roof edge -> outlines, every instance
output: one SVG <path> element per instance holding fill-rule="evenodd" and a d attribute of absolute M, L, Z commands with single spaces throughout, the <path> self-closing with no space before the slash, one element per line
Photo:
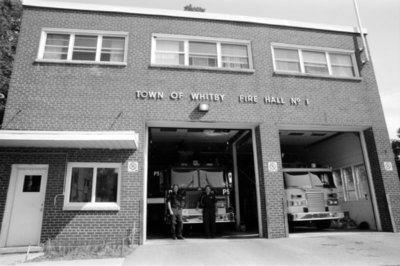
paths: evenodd
<path fill-rule="evenodd" d="M 155 16 L 160 16 L 184 18 L 189 18 L 207 20 L 230 21 L 237 22 L 261 24 L 268 25 L 301 28 L 348 33 L 360 33 L 360 31 L 357 27 L 323 24 L 277 19 L 253 17 L 247 16 L 210 13 L 192 12 L 175 10 L 159 9 L 142 8 L 126 6 L 104 5 L 81 3 L 70 3 L 46 0 L 23 0 L 23 6 L 62 9 L 75 10 L 92 11 L 105 12 L 122 13 L 137 14 Z M 364 33 L 368 33 L 366 29 L 363 29 Z"/>

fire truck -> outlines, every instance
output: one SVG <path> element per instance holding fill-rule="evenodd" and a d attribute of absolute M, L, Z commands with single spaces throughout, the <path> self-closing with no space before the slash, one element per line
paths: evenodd
<path fill-rule="evenodd" d="M 202 209 L 198 208 L 198 203 L 206 185 L 210 185 L 211 186 L 217 200 L 216 205 L 217 210 L 216 219 L 216 223 L 231 223 L 235 222 L 234 208 L 231 204 L 232 184 L 232 176 L 231 172 L 227 172 L 224 168 L 214 167 L 175 167 L 171 169 L 171 184 L 177 184 L 184 193 L 185 201 L 185 206 L 182 211 L 182 219 L 184 224 L 194 224 L 203 223 L 202 216 Z M 172 191 L 168 191 L 169 194 Z"/>
<path fill-rule="evenodd" d="M 301 222 L 306 222 L 314 224 L 320 229 L 329 228 L 332 220 L 337 220 L 344 217 L 344 213 L 341 209 L 338 198 L 338 189 L 335 187 L 332 174 L 332 170 L 328 168 L 283 168 L 288 218 L 290 225 Z"/>

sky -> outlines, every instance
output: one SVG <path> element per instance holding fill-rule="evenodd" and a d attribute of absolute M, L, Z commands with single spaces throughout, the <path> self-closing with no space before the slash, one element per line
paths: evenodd
<path fill-rule="evenodd" d="M 250 16 L 255 17 L 280 19 L 327 24 L 350 26 L 358 26 L 353 1 L 354 0 L 51 0 L 54 1 L 88 3 L 116 5 L 163 9 L 182 10 L 185 5 L 201 6 L 209 13 L 217 13 Z M 363 27 L 367 28 L 368 34 L 367 39 L 379 89 L 389 133 L 391 139 L 397 138 L 397 131 L 400 127 L 400 0 L 358 0 L 358 4 Z"/>

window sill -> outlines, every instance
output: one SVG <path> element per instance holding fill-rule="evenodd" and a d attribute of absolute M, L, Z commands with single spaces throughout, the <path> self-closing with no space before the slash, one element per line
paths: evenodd
<path fill-rule="evenodd" d="M 41 59 L 37 59 L 33 62 L 38 63 L 48 63 L 67 64 L 88 65 L 98 65 L 117 66 L 127 66 L 127 63 L 125 62 L 98 62 L 88 61 L 70 60 L 51 60 Z"/>
<path fill-rule="evenodd" d="M 279 76 L 283 76 L 302 77 L 316 78 L 327 79 L 339 80 L 358 81 L 362 81 L 362 78 L 360 77 L 344 77 L 336 76 L 318 75 L 309 74 L 290 72 L 279 71 L 275 71 L 274 70 L 273 75 Z"/>
<path fill-rule="evenodd" d="M 83 204 L 79 203 L 77 204 L 70 203 L 63 206 L 63 211 L 118 211 L 120 210 L 120 206 L 116 203 L 89 203 Z"/>
<path fill-rule="evenodd" d="M 252 74 L 256 71 L 253 69 L 244 69 L 224 68 L 208 67 L 190 66 L 172 65 L 152 64 L 148 67 L 153 68 L 158 68 L 175 69 L 190 70 L 194 70 L 198 71 L 198 70 L 218 72 L 224 72 L 241 73 Z"/>

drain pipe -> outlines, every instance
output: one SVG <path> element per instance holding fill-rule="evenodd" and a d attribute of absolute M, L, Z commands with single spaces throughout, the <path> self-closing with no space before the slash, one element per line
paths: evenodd
<path fill-rule="evenodd" d="M 353 0 L 356 16 L 358 23 L 358 25 L 360 33 L 364 48 L 365 56 L 367 62 L 370 61 L 368 48 L 367 46 L 365 37 L 362 24 L 361 22 L 361 18 L 359 12 L 357 0 Z"/>

